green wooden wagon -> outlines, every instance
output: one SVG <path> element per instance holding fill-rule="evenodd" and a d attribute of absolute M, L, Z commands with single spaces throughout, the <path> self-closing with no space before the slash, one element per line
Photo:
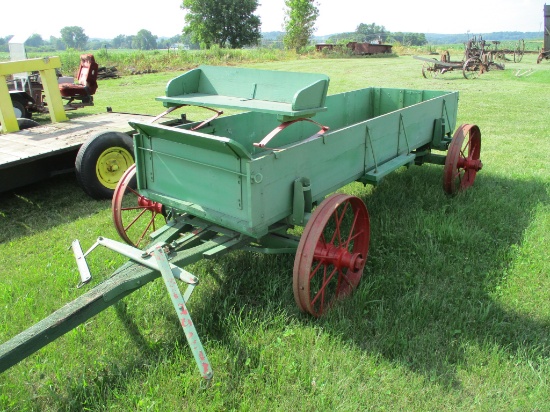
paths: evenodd
<path fill-rule="evenodd" d="M 354 181 L 376 185 L 386 176 L 400 167 L 428 163 L 443 164 L 443 189 L 450 196 L 471 186 L 482 165 L 480 158 L 480 129 L 467 123 L 455 129 L 459 93 L 373 87 L 327 96 L 329 80 L 325 75 L 224 67 L 201 66 L 169 81 L 165 96 L 158 98 L 169 111 L 188 105 L 216 108 L 211 118 L 174 127 L 152 123 L 132 122 L 136 164 L 123 175 L 113 196 L 113 218 L 118 232 L 126 243 L 101 238 L 84 254 L 78 241 L 72 242 L 83 285 L 92 278 L 84 257 L 100 244 L 128 257 L 129 261 L 110 278 L 0 347 L 0 372 L 152 280 L 163 278 L 202 376 L 208 380 L 214 375 L 187 308 L 187 302 L 199 280 L 184 268 L 201 259 L 213 258 L 237 248 L 266 253 L 294 253 L 293 286 L 296 303 L 301 310 L 317 317 L 358 286 L 367 259 L 370 233 L 368 212 L 362 199 L 335 191 Z M 238 109 L 240 113 L 218 118 L 220 108 Z M 294 226 L 304 226 L 301 238 L 291 234 Z M 181 294 L 176 279 L 187 286 Z"/>

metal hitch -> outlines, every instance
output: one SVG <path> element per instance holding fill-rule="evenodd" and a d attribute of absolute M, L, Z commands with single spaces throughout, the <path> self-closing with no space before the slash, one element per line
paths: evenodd
<path fill-rule="evenodd" d="M 185 335 L 202 377 L 208 380 L 213 377 L 213 372 L 186 305 L 195 287 L 198 283 L 198 278 L 184 269 L 170 263 L 166 251 L 167 245 L 161 242 L 144 251 L 120 242 L 103 237 L 99 237 L 95 243 L 83 254 L 78 240 L 72 241 L 72 247 L 76 258 L 81 280 L 79 287 L 91 281 L 91 274 L 85 258 L 90 253 L 98 246 L 103 246 L 127 257 L 133 261 L 156 271 L 160 272 Z M 185 292 L 181 293 L 175 279 L 181 280 L 187 284 Z"/>

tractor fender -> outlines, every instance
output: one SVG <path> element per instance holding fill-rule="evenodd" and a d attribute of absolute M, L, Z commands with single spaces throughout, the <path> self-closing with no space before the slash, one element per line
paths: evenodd
<path fill-rule="evenodd" d="M 10 96 L 12 100 L 16 99 L 20 101 L 26 105 L 26 106 L 30 105 L 34 105 L 36 103 L 35 101 L 27 92 L 23 91 L 10 91 Z"/>
<path fill-rule="evenodd" d="M 32 112 L 36 110 L 36 105 L 34 100 L 27 92 L 23 91 L 10 91 L 10 95 L 15 112 L 17 118 L 23 118 L 32 119 Z"/>

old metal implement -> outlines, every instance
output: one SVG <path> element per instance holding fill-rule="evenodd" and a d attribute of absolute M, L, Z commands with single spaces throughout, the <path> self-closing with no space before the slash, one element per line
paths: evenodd
<path fill-rule="evenodd" d="M 537 64 L 541 63 L 543 59 L 550 60 L 550 5 L 545 4 L 543 9 L 544 23 L 544 29 L 543 46 L 537 58 Z"/>
<path fill-rule="evenodd" d="M 169 81 L 165 96 L 157 98 L 168 108 L 189 105 L 225 107 L 249 111 L 225 117 L 186 123 L 178 126 L 133 122 L 136 165 L 128 169 L 120 181 L 113 197 L 113 219 L 118 232 L 126 244 L 100 237 L 85 254 L 77 240 L 72 245 L 83 285 L 91 282 L 91 274 L 85 258 L 96 246 L 104 246 L 130 259 L 112 276 L 37 324 L 0 346 L 0 371 L 8 368 L 102 310 L 159 277 L 163 279 L 201 375 L 207 380 L 213 376 L 212 369 L 189 313 L 188 301 L 199 280 L 184 268 L 202 259 L 210 259 L 236 249 L 266 253 L 294 253 L 293 284 L 294 298 L 300 310 L 317 317 L 358 288 L 367 260 L 370 236 L 369 214 L 362 199 L 334 191 L 349 183 L 379 184 L 389 173 L 401 167 L 426 163 L 444 165 L 443 188 L 448 195 L 453 195 L 471 186 L 482 167 L 480 158 L 481 134 L 478 126 L 466 124 L 455 129 L 458 101 L 458 92 L 398 89 L 373 87 L 327 96 L 328 77 L 317 74 L 276 72 L 260 70 L 202 66 Z M 296 226 L 304 227 L 301 238 L 288 232 Z M 176 279 L 186 285 L 185 293 L 180 293 Z M 142 250 L 137 247 L 146 243 L 148 249 Z"/>
<path fill-rule="evenodd" d="M 465 79 L 473 79 L 490 70 L 504 70 L 504 61 L 508 60 L 505 55 L 512 54 L 514 62 L 520 62 L 525 51 L 525 44 L 524 40 L 519 40 L 513 50 L 509 49 L 499 49 L 500 41 L 493 41 L 493 47 L 487 46 L 487 42 L 481 37 L 472 36 L 465 44 L 464 58 L 460 61 L 451 61 L 450 55 L 448 51 L 442 53 L 439 60 L 432 58 L 417 56 L 412 57 L 423 62 L 422 71 L 423 78 L 432 78 L 454 70 L 461 70 Z"/>

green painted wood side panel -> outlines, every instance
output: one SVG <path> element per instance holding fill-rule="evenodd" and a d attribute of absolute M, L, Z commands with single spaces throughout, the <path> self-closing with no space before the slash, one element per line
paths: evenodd
<path fill-rule="evenodd" d="M 261 237 L 269 232 L 269 227 L 292 214 L 293 181 L 304 176 L 311 180 L 312 199 L 319 202 L 328 194 L 350 182 L 360 179 L 385 164 L 387 169 L 400 167 L 401 162 L 387 163 L 400 156 L 407 156 L 414 150 L 431 142 L 436 119 L 444 118 L 449 132 L 455 129 L 458 92 L 433 92 L 397 89 L 369 88 L 326 97 L 326 103 L 328 110 L 315 116 L 315 120 L 331 128 L 325 135 L 317 135 L 318 127 L 308 122 L 295 123 L 285 129 L 272 142 L 271 146 L 277 150 L 255 148 L 252 143 L 258 142 L 279 124 L 274 116 L 263 113 L 250 112 L 213 120 L 206 133 L 187 131 L 186 126 L 176 127 L 134 124 L 139 133 L 135 136 L 136 160 L 138 166 L 138 185 L 141 192 L 151 199 L 253 237 Z"/>

